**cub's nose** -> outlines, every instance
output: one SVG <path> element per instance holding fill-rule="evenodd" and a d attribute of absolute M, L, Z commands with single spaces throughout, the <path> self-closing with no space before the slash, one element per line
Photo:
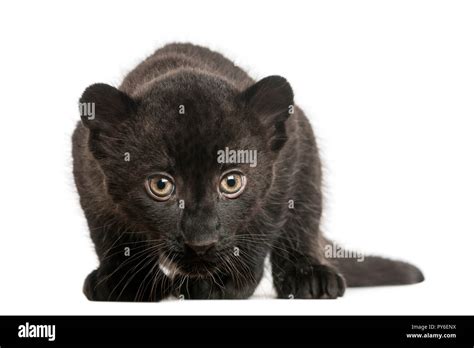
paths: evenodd
<path fill-rule="evenodd" d="M 210 240 L 212 241 L 194 242 L 185 242 L 186 247 L 192 250 L 193 252 L 199 256 L 202 256 L 206 254 L 211 252 L 215 247 L 217 240 Z"/>

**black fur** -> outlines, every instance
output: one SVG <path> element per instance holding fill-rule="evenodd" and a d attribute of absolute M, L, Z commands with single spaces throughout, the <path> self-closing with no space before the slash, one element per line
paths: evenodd
<path fill-rule="evenodd" d="M 288 82 L 280 76 L 271 76 L 256 82 L 222 55 L 192 44 L 171 44 L 160 49 L 133 70 L 118 89 L 104 84 L 96 84 L 86 88 L 80 103 L 95 103 L 95 119 L 84 116 L 73 134 L 74 177 L 100 264 L 85 280 L 84 291 L 89 300 L 157 301 L 171 294 L 188 298 L 246 298 L 252 295 L 262 276 L 265 257 L 270 254 L 275 288 L 279 298 L 334 298 L 344 295 L 346 278 L 351 286 L 421 282 L 423 276 L 413 265 L 373 258 L 365 265 L 325 258 L 323 249 L 326 242 L 319 229 L 322 210 L 321 167 L 318 150 L 311 127 L 302 110 L 293 106 L 293 92 Z M 167 172 L 175 181 L 175 190 L 168 201 L 153 200 L 145 189 L 146 177 L 156 172 Z M 230 199 L 217 192 L 222 172 L 234 168 L 240 170 L 247 178 L 246 188 L 238 198 Z M 258 165 L 218 163 L 216 151 L 227 148 L 257 150 Z M 211 245 L 209 241 L 216 242 L 204 255 L 187 246 Z"/>

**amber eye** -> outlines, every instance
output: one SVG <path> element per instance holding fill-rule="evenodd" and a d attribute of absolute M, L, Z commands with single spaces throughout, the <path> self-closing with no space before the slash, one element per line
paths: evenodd
<path fill-rule="evenodd" d="M 160 201 L 165 201 L 169 199 L 174 192 L 175 186 L 171 177 L 167 175 L 162 174 L 159 174 L 148 177 L 146 181 L 146 188 L 149 195 L 153 198 Z"/>
<path fill-rule="evenodd" d="M 220 192 L 226 197 L 231 198 L 235 198 L 239 196 L 243 191 L 246 185 L 246 178 L 243 174 L 236 172 L 231 172 L 223 175 L 220 182 L 219 187 Z"/>

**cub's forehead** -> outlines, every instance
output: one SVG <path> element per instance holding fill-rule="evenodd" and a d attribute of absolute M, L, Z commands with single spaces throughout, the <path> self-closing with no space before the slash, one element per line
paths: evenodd
<path fill-rule="evenodd" d="M 175 143 L 179 145 L 197 143 L 206 144 L 210 146 L 215 144 L 224 146 L 228 142 L 234 142 L 240 138 L 246 137 L 256 129 L 255 125 L 250 124 L 242 111 L 234 105 L 212 101 L 207 102 L 199 99 L 184 99 L 176 101 L 168 100 L 163 102 L 155 101 L 151 104 L 143 105 L 138 111 L 137 122 L 134 126 L 138 133 L 150 140 L 167 143 L 171 146 Z"/>
<path fill-rule="evenodd" d="M 182 115 L 183 119 L 176 119 L 181 116 L 176 116 L 169 121 L 164 121 L 158 117 L 146 123 L 140 135 L 135 138 L 140 148 L 140 157 L 157 166 L 159 170 L 185 172 L 204 172 L 221 168 L 222 164 L 218 162 L 219 153 L 228 149 L 237 151 L 242 150 L 254 151 L 263 149 L 265 144 L 262 136 L 252 134 L 244 122 L 230 123 L 223 120 L 219 122 L 213 122 L 207 117 L 200 121 L 198 117 Z"/>

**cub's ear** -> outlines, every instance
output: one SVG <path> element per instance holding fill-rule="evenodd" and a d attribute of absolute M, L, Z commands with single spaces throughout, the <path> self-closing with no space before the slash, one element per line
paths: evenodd
<path fill-rule="evenodd" d="M 280 76 L 269 76 L 259 81 L 243 92 L 242 96 L 247 106 L 261 121 L 265 128 L 269 130 L 269 143 L 272 151 L 277 151 L 282 148 L 287 139 L 285 126 L 285 122 L 288 118 L 293 107 L 293 91 L 286 79 Z"/>
<path fill-rule="evenodd" d="M 106 131 L 128 118 L 135 107 L 134 101 L 127 95 L 116 88 L 106 84 L 98 83 L 90 86 L 84 91 L 79 101 L 79 108 L 83 124 L 89 129 L 94 130 Z"/>

